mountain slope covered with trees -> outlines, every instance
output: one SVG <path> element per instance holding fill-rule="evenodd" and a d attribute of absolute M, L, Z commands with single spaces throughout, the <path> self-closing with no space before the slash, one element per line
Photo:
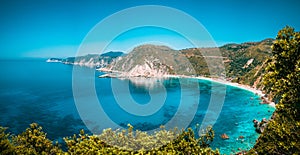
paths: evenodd
<path fill-rule="evenodd" d="M 269 122 L 265 131 L 259 138 L 256 144 L 249 154 L 257 153 L 260 154 L 300 154 L 300 32 L 295 32 L 293 28 L 289 27 L 285 27 L 284 29 L 280 30 L 272 47 L 272 57 L 267 60 L 267 64 L 266 73 L 263 79 L 264 89 L 277 104 L 276 106 L 276 110 L 273 115 L 273 119 Z"/>

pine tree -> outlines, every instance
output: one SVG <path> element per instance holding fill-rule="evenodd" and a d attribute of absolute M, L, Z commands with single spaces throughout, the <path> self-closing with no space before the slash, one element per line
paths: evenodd
<path fill-rule="evenodd" d="M 300 151 L 300 32 L 296 32 L 292 27 L 288 26 L 279 31 L 275 41 L 272 47 L 273 57 L 267 61 L 269 66 L 266 69 L 266 73 L 263 80 L 265 85 L 264 89 L 276 103 L 276 110 L 273 115 L 274 119 L 270 121 L 264 133 L 259 138 L 255 146 L 249 153 L 268 154 L 298 154 Z"/>

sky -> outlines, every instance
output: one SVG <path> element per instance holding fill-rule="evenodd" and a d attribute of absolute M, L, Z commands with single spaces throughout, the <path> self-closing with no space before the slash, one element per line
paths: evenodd
<path fill-rule="evenodd" d="M 101 0 L 90 1 L 78 0 L 2 0 L 0 7 L 0 59 L 11 58 L 38 57 L 66 57 L 75 55 L 87 36 L 97 25 L 101 21 L 122 10 L 132 7 L 144 5 L 159 5 L 174 8 L 184 12 L 195 19 L 202 24 L 218 46 L 228 43 L 239 43 L 251 41 L 259 41 L 268 38 L 275 38 L 278 31 L 287 25 L 294 27 L 298 32 L 300 29 L 300 1 L 296 0 L 221 0 L 151 0 L 111 0 L 107 1 Z M 144 43 L 165 44 L 175 49 L 187 48 L 193 46 L 181 35 L 174 31 L 166 29 L 154 27 L 142 27 L 140 28 L 134 28 L 121 34 L 115 38 L 107 48 L 102 50 L 98 49 L 100 43 L 93 43 L 86 45 L 91 47 L 90 53 L 99 53 L 114 50 L 127 52 L 135 46 Z M 120 20 L 120 24 L 111 27 L 118 27 L 129 20 L 124 18 Z M 110 29 L 102 30 L 106 33 L 110 33 Z M 175 19 L 178 17 L 174 15 L 169 19 Z M 182 26 L 188 29 L 188 26 Z"/>

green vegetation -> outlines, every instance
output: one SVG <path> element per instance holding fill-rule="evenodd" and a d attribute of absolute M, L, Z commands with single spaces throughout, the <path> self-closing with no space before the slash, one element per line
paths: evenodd
<path fill-rule="evenodd" d="M 263 79 L 264 89 L 277 104 L 275 113 L 273 115 L 273 120 L 270 121 L 265 131 L 259 138 L 256 144 L 249 154 L 257 153 L 260 154 L 298 154 L 300 151 L 300 80 L 300 32 L 295 32 L 293 28 L 289 27 L 285 27 L 284 29 L 280 30 L 272 47 L 272 57 L 267 62 L 266 74 L 265 74 Z"/>
<path fill-rule="evenodd" d="M 270 58 L 271 54 L 271 46 L 274 40 L 272 39 L 266 39 L 260 42 L 251 42 L 239 44 L 229 44 L 222 46 L 219 48 L 193 48 L 181 50 L 182 53 L 188 58 L 192 65 L 195 70 L 196 74 L 202 76 L 210 76 L 210 74 L 206 60 L 213 64 L 211 64 L 211 68 L 215 69 L 220 68 L 221 64 L 225 66 L 226 76 L 229 81 L 236 82 L 259 88 L 262 86 L 261 82 L 262 76 L 264 73 L 264 69 L 266 66 L 266 59 Z M 221 53 L 222 57 L 219 57 L 217 53 Z M 204 54 L 207 57 L 203 57 Z"/>
<path fill-rule="evenodd" d="M 147 134 L 146 132 L 134 131 L 132 126 L 130 124 L 128 130 L 114 131 L 111 129 L 105 129 L 101 135 L 86 135 L 82 129 L 79 135 L 75 135 L 71 137 L 64 138 L 67 148 L 67 152 L 63 151 L 59 145 L 46 138 L 46 133 L 43 132 L 41 127 L 34 123 L 19 135 L 15 136 L 5 133 L 5 128 L 0 127 L 0 144 L 1 154 L 32 154 L 36 155 L 45 154 L 125 154 L 140 154 L 138 155 L 147 154 L 219 154 L 219 150 L 213 150 L 209 147 L 214 137 L 214 132 L 211 127 L 208 127 L 199 138 L 195 138 L 193 130 L 189 129 L 185 131 L 180 131 L 176 129 L 172 130 L 167 130 L 161 127 L 161 129 L 153 134 Z"/>
<path fill-rule="evenodd" d="M 6 128 L 0 127 L 0 146 L 1 154 L 13 154 L 15 152 L 15 148 L 13 144 L 12 144 L 10 139 L 9 141 L 9 137 L 10 135 L 6 133 L 5 134 Z"/>
<path fill-rule="evenodd" d="M 56 154 L 63 153 L 61 149 L 59 147 L 57 143 L 53 144 L 50 140 L 46 138 L 46 133 L 42 132 L 42 127 L 39 126 L 35 123 L 31 124 L 30 123 L 30 128 L 28 128 L 22 133 L 16 136 L 15 136 L 5 133 L 6 129 L 2 127 L 0 127 L 0 150 L 1 150 L 0 154 L 6 155 L 17 154 L 33 154 L 37 155 L 44 154 Z"/>

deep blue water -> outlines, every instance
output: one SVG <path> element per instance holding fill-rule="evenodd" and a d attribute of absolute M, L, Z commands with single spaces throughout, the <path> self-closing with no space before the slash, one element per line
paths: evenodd
<path fill-rule="evenodd" d="M 72 90 L 73 66 L 56 63 L 46 63 L 45 60 L 0 60 L 0 67 L 1 72 L 0 81 L 0 125 L 9 127 L 9 131 L 16 134 L 25 130 L 31 122 L 36 122 L 43 126 L 43 128 L 49 138 L 53 140 L 61 140 L 62 137 L 71 136 L 82 128 L 95 134 L 111 124 L 104 121 L 100 124 L 95 123 L 88 117 L 99 118 L 93 115 L 88 116 L 90 111 L 96 109 L 91 96 L 85 87 L 88 80 L 93 81 L 98 105 L 103 108 L 104 113 L 113 123 L 126 128 L 128 123 L 132 124 L 136 129 L 148 131 L 158 128 L 161 124 L 165 125 L 173 121 L 172 127 L 176 124 L 187 124 L 194 129 L 196 124 L 201 124 L 209 106 L 211 94 L 220 92 L 224 85 L 213 83 L 209 81 L 192 79 L 178 79 L 174 78 L 164 79 L 149 79 L 145 78 L 125 79 L 96 78 L 102 74 L 90 68 L 75 66 L 82 74 L 76 78 L 79 86 L 82 89 Z M 259 135 L 254 130 L 252 120 L 255 119 L 269 118 L 274 110 L 270 105 L 259 104 L 260 98 L 251 92 L 234 87 L 228 86 L 226 88 L 225 101 L 220 114 L 214 114 L 214 110 L 208 112 L 219 116 L 213 127 L 215 131 L 215 137 L 212 147 L 220 149 L 221 153 L 230 153 L 238 150 L 238 148 L 244 149 L 248 149 L 252 147 Z M 159 103 L 163 101 L 161 105 L 156 107 L 148 107 L 142 110 L 131 105 L 130 101 L 134 101 L 141 105 L 145 106 L 151 101 Z M 231 138 L 227 140 L 221 140 L 220 135 L 225 133 Z M 120 106 L 120 102 L 126 102 L 124 106 L 130 107 L 131 112 Z M 74 97 L 73 91 L 77 91 L 81 95 Z M 76 98 L 77 99 L 86 103 L 81 103 L 75 102 Z M 212 84 L 218 89 L 212 91 Z M 188 122 L 186 117 L 194 116 Z M 98 120 L 105 120 L 101 116 Z M 237 137 L 244 136 L 243 140 Z M 79 115 L 77 108 L 81 109 Z M 175 113 L 180 109 L 181 113 Z M 86 125 L 92 125 L 88 129 Z"/>

